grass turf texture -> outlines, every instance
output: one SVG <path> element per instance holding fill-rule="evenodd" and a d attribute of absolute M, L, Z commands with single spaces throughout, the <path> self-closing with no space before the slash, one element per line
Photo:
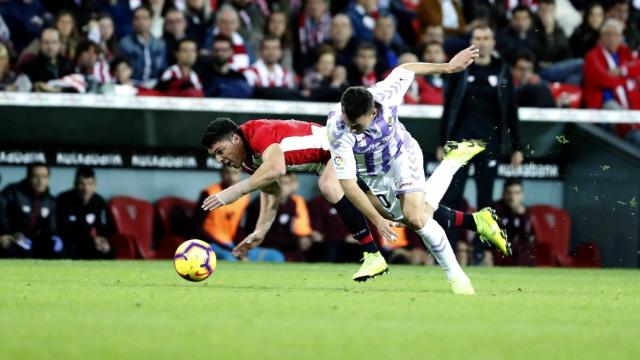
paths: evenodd
<path fill-rule="evenodd" d="M 440 268 L 392 266 L 390 274 L 361 285 L 349 280 L 357 265 L 340 265 L 221 263 L 212 277 L 201 283 L 190 283 L 177 276 L 170 262 L 52 262 L 0 260 L 0 359 L 77 359 L 84 358 L 153 359 L 350 359 L 355 358 L 380 359 L 455 358 L 466 359 L 640 359 L 640 271 L 601 270 L 470 268 L 468 272 L 475 286 L 476 297 L 452 296 Z"/>

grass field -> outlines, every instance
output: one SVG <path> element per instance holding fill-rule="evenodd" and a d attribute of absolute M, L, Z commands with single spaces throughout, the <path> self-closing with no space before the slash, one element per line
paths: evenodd
<path fill-rule="evenodd" d="M 176 276 L 170 262 L 53 262 L 0 260 L 0 359 L 216 359 L 428 359 L 443 358 L 478 359 L 640 359 L 640 271 L 600 270 L 471 268 L 467 270 L 476 288 L 476 297 L 453 296 L 439 268 L 393 266 L 389 275 L 364 284 L 353 283 L 349 278 L 357 265 L 328 265 L 292 264 L 281 265 L 220 263 L 214 275 L 204 283 L 190 283 Z"/>

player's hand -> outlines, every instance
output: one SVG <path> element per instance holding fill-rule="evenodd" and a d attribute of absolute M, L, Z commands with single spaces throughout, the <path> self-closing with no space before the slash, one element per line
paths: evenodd
<path fill-rule="evenodd" d="M 511 167 L 514 169 L 516 169 L 522 165 L 523 161 L 523 153 L 520 151 L 514 151 L 511 157 Z"/>
<path fill-rule="evenodd" d="M 11 244 L 11 243 L 15 242 L 15 240 L 13 236 L 9 234 L 5 234 L 7 235 L 0 235 L 0 248 L 7 249 Z"/>
<path fill-rule="evenodd" d="M 110 251 L 110 245 L 107 239 L 101 236 L 96 236 L 94 239 L 94 243 L 96 250 L 106 254 Z"/>
<path fill-rule="evenodd" d="M 224 203 L 219 199 L 218 194 L 213 194 L 205 199 L 202 204 L 201 208 L 206 211 L 210 211 L 220 207 L 224 205 Z"/>
<path fill-rule="evenodd" d="M 393 227 L 397 224 L 394 222 L 386 219 L 382 219 L 374 224 L 378 230 L 383 239 L 387 241 L 394 242 L 396 241 L 397 237 L 396 233 L 394 232 Z"/>
<path fill-rule="evenodd" d="M 245 257 L 248 251 L 260 245 L 264 240 L 264 235 L 254 232 L 249 235 L 235 247 L 232 251 L 232 255 L 239 258 Z"/>
<path fill-rule="evenodd" d="M 459 72 L 464 70 L 473 63 L 474 59 L 479 56 L 479 51 L 473 44 L 467 48 L 463 50 L 458 53 L 450 60 L 448 64 L 449 72 L 454 73 Z"/>

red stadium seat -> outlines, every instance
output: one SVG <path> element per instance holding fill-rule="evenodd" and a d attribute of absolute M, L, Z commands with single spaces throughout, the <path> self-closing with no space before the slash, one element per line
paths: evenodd
<path fill-rule="evenodd" d="M 588 242 L 577 244 L 572 266 L 577 267 L 593 267 L 591 268 L 601 267 L 601 255 L 598 246 L 594 243 Z"/>
<path fill-rule="evenodd" d="M 580 108 L 581 104 L 582 96 L 582 90 L 579 86 L 570 84 L 564 84 L 555 82 L 557 83 L 550 84 L 549 87 L 553 97 L 555 101 L 564 94 L 569 97 L 569 108 Z"/>
<path fill-rule="evenodd" d="M 195 202 L 175 197 L 166 197 L 157 201 L 156 206 L 156 213 L 158 217 L 163 236 L 156 251 L 156 258 L 172 258 L 176 249 L 179 244 L 193 236 L 194 231 L 193 212 L 196 205 Z"/>
<path fill-rule="evenodd" d="M 571 260 L 569 255 L 571 223 L 570 214 L 565 210 L 546 205 L 536 205 L 529 208 L 533 218 L 533 225 L 539 246 L 536 252 L 536 264 L 542 266 L 571 266 Z"/>
<path fill-rule="evenodd" d="M 108 208 L 115 225 L 117 236 L 130 237 L 135 245 L 135 249 L 140 256 L 145 259 L 150 259 L 155 257 L 155 253 L 152 246 L 153 242 L 153 206 L 148 202 L 130 197 L 114 197 L 109 202 Z"/>

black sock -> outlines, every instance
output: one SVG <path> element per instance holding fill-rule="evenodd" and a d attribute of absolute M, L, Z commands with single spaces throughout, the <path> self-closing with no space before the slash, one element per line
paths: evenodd
<path fill-rule="evenodd" d="M 345 225 L 351 233 L 353 237 L 357 239 L 362 247 L 362 251 L 374 253 L 378 251 L 378 249 L 374 240 L 366 219 L 359 211 L 349 200 L 346 196 L 343 196 L 337 203 L 333 205 Z"/>
<path fill-rule="evenodd" d="M 435 212 L 433 217 L 442 227 L 446 229 L 453 228 L 461 228 L 473 231 L 477 231 L 477 228 L 472 213 L 465 213 L 455 210 L 453 210 L 441 204 Z"/>

